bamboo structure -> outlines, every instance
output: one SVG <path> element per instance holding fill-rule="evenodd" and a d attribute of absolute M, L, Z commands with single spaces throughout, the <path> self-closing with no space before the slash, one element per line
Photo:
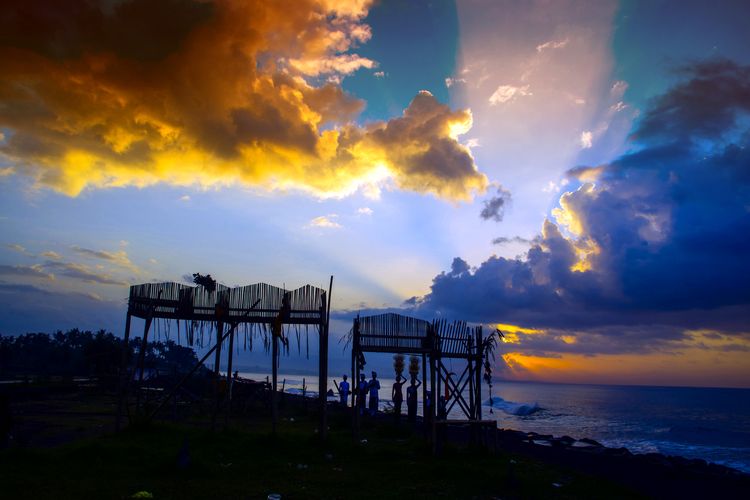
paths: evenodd
<path fill-rule="evenodd" d="M 213 426 L 219 409 L 219 388 L 221 351 L 223 342 L 229 338 L 226 380 L 227 384 L 228 412 L 231 406 L 232 386 L 232 367 L 235 339 L 243 332 L 247 349 L 249 335 L 251 351 L 254 335 L 262 336 L 266 350 L 272 346 L 272 397 L 273 429 L 278 421 L 277 388 L 280 342 L 288 353 L 289 339 L 285 336 L 284 327 L 290 334 L 290 326 L 296 328 L 299 345 L 299 327 L 313 327 L 318 329 L 320 359 L 319 368 L 320 436 L 325 440 L 327 428 L 326 421 L 328 325 L 330 314 L 330 297 L 333 280 L 332 276 L 329 291 L 306 285 L 291 291 L 263 283 L 231 288 L 219 284 L 212 290 L 202 286 L 193 286 L 172 282 L 139 284 L 130 287 L 121 370 L 116 427 L 120 427 L 124 407 L 127 401 L 131 380 L 138 374 L 138 384 L 143 382 L 144 360 L 149 331 L 154 321 L 177 322 L 178 341 L 182 321 L 186 343 L 191 346 L 197 344 L 203 347 L 204 333 L 215 331 L 215 342 L 210 342 L 211 349 L 196 366 L 157 406 L 148 418 L 152 418 L 211 354 L 215 353 L 214 371 L 215 379 Z M 132 317 L 144 319 L 144 332 L 136 365 L 131 374 L 127 375 L 127 352 Z"/>
<path fill-rule="evenodd" d="M 352 380 L 356 382 L 365 363 L 365 353 L 381 353 L 408 354 L 422 357 L 422 389 L 425 429 L 433 443 L 433 451 L 439 451 L 438 426 L 460 422 L 456 420 L 450 420 L 447 416 L 455 406 L 460 409 L 465 420 L 460 421 L 471 425 L 473 436 L 477 434 L 479 426 L 488 424 L 482 420 L 481 405 L 481 373 L 487 344 L 484 339 L 481 326 L 472 326 L 462 321 L 449 322 L 443 318 L 429 322 L 424 320 L 392 313 L 355 318 L 352 330 Z M 437 411 L 439 396 L 445 392 L 445 411 L 438 419 Z M 357 436 L 359 432 L 359 413 L 353 410 L 353 430 Z M 450 370 L 446 362 L 464 367 L 458 376 Z M 428 404 L 428 391 L 427 387 L 428 367 L 429 371 L 430 403 Z"/>

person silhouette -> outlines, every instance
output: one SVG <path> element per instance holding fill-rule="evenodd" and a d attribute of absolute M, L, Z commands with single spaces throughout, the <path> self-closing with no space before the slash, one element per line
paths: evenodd
<path fill-rule="evenodd" d="M 372 377 L 368 384 L 369 394 L 369 412 L 372 417 L 378 412 L 379 395 L 378 391 L 381 389 L 380 383 L 377 379 L 377 374 L 375 371 L 371 371 Z"/>
<path fill-rule="evenodd" d="M 407 379 L 402 376 L 399 372 L 392 387 L 392 399 L 394 407 L 394 415 L 397 422 L 400 420 L 401 410 L 403 399 L 403 395 L 402 388 Z"/>
<path fill-rule="evenodd" d="M 347 380 L 347 375 L 343 373 L 342 378 L 342 382 L 339 384 L 337 384 L 338 392 L 339 392 L 340 402 L 343 406 L 347 406 L 348 402 L 349 390 L 350 390 L 348 381 Z"/>
<path fill-rule="evenodd" d="M 358 384 L 357 391 L 357 407 L 360 415 L 364 414 L 366 406 L 366 400 L 368 389 L 368 383 L 364 374 L 360 374 L 360 380 Z"/>
<path fill-rule="evenodd" d="M 408 420 L 412 423 L 416 421 L 417 409 L 417 390 L 421 385 L 421 381 L 418 381 L 416 377 L 411 378 L 411 385 L 407 387 L 407 404 Z"/>

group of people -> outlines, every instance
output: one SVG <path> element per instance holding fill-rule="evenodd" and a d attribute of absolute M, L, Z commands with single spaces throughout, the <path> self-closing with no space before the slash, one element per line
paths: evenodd
<path fill-rule="evenodd" d="M 378 411 L 380 383 L 377 374 L 374 370 L 371 374 L 372 378 L 368 381 L 362 373 L 355 392 L 352 396 L 352 406 L 357 408 L 361 416 L 366 413 L 373 417 Z M 418 389 L 423 383 L 413 376 L 411 382 L 406 388 L 407 418 L 412 422 L 416 421 L 418 394 Z M 399 373 L 393 383 L 391 396 L 395 418 L 400 419 L 403 400 L 403 387 L 408 380 Z M 350 393 L 350 386 L 345 373 L 340 384 L 334 381 L 338 391 L 341 404 L 347 407 Z M 430 402 L 429 391 L 425 407 L 429 408 Z"/>

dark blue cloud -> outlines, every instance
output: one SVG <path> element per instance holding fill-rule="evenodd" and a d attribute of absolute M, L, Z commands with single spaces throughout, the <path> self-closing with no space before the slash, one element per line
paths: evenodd
<path fill-rule="evenodd" d="M 0 282 L 0 335 L 11 335 L 32 332 L 50 332 L 60 329 L 64 330 L 74 328 L 97 330 L 103 328 L 119 334 L 123 331 L 126 308 L 126 301 L 116 302 L 104 300 L 94 295 L 74 292 L 55 292 L 32 285 Z"/>
<path fill-rule="evenodd" d="M 611 163 L 595 167 L 579 167 L 568 172 L 579 189 L 563 195 L 560 206 L 572 222 L 566 226 L 548 221 L 523 260 L 493 256 L 474 269 L 457 257 L 450 271 L 435 276 L 430 293 L 411 304 L 419 313 L 458 316 L 474 321 L 514 323 L 561 332 L 576 332 L 588 344 L 555 342 L 555 334 L 533 340 L 539 351 L 558 351 L 615 352 L 636 351 L 680 341 L 685 329 L 698 327 L 740 332 L 747 329 L 747 319 L 750 315 L 750 162 L 750 68 L 723 60 L 698 63 L 682 70 L 687 78 L 653 102 L 633 132 L 634 149 Z"/>

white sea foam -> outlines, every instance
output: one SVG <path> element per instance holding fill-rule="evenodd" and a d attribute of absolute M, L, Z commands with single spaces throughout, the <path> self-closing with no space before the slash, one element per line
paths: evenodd
<path fill-rule="evenodd" d="M 537 403 L 518 403 L 506 401 L 502 398 L 497 396 L 494 396 L 484 402 L 482 406 L 490 406 L 511 415 L 522 416 L 530 415 L 541 409 Z"/>

